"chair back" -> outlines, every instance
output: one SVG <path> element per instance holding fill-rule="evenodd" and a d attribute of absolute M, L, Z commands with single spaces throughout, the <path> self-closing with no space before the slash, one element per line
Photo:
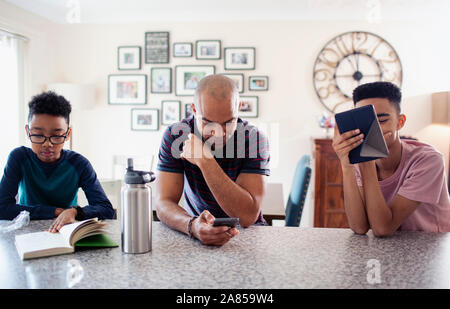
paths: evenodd
<path fill-rule="evenodd" d="M 294 176 L 291 189 L 287 203 L 286 208 L 286 213 L 285 226 L 299 226 L 308 189 L 311 177 L 310 156 L 305 154 L 300 160 L 297 165 Z"/>

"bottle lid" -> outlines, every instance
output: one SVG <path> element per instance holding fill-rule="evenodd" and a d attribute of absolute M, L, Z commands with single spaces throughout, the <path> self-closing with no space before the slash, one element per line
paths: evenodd
<path fill-rule="evenodd" d="M 129 157 L 128 161 L 128 165 L 124 180 L 126 184 L 144 184 L 149 183 L 155 180 L 155 176 L 153 172 L 149 171 L 138 171 L 134 170 L 133 163 L 133 159 Z"/>

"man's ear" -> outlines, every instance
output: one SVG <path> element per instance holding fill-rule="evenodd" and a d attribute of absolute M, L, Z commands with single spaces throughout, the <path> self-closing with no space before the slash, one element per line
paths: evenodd
<path fill-rule="evenodd" d="M 29 134 L 29 127 L 27 123 L 25 126 L 25 130 L 27 137 Z"/>
<path fill-rule="evenodd" d="M 406 122 L 406 115 L 402 114 L 400 114 L 398 118 L 397 128 L 397 132 L 398 131 L 403 128 Z"/>
<path fill-rule="evenodd" d="M 70 127 L 69 127 L 66 139 L 66 141 L 70 139 L 71 137 L 72 128 Z"/>

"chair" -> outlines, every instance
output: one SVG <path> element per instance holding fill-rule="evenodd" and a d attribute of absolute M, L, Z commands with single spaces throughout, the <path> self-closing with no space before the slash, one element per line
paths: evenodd
<path fill-rule="evenodd" d="M 295 172 L 291 189 L 286 207 L 286 213 L 285 226 L 294 226 L 298 227 L 300 224 L 301 218 L 306 197 L 310 181 L 311 176 L 310 159 L 310 155 L 304 155 L 297 164 Z"/>
<path fill-rule="evenodd" d="M 273 220 L 285 220 L 285 205 L 283 195 L 283 187 L 282 183 L 266 183 L 266 192 L 264 197 L 262 201 L 261 210 L 264 218 L 268 225 L 272 225 Z"/>

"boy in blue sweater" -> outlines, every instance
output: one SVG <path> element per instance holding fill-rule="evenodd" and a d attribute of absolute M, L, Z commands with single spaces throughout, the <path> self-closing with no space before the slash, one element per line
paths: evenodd
<path fill-rule="evenodd" d="M 26 133 L 32 144 L 32 148 L 18 147 L 10 153 L 0 184 L 0 219 L 12 220 L 23 210 L 30 212 L 30 219 L 51 219 L 56 218 L 49 229 L 50 232 L 56 232 L 66 224 L 85 219 L 96 217 L 100 219 L 115 219 L 115 212 L 110 202 L 106 196 L 97 178 L 95 171 L 87 159 L 78 153 L 63 149 L 63 145 L 70 136 L 69 117 L 71 110 L 71 105 L 65 98 L 53 92 L 46 92 L 32 98 L 29 107 L 28 123 L 25 127 Z M 77 193 L 80 186 L 84 192 L 90 205 L 81 208 L 77 203 Z"/>

